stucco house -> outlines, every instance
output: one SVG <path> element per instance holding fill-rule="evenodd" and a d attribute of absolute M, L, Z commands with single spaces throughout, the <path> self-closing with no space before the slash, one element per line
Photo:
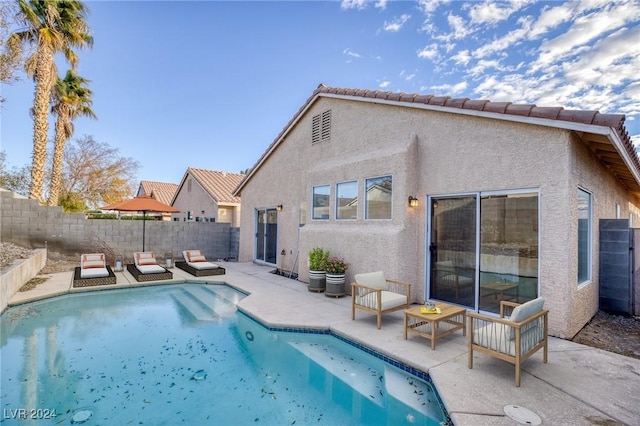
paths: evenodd
<path fill-rule="evenodd" d="M 178 188 L 178 184 L 173 183 L 141 180 L 136 196 L 149 196 L 165 204 L 170 204 Z"/>
<path fill-rule="evenodd" d="M 170 204 L 181 211 L 181 213 L 172 215 L 172 219 L 178 221 L 216 222 L 229 223 L 234 227 L 239 227 L 241 204 L 240 197 L 232 193 L 245 176 L 241 174 L 188 167 Z"/>
<path fill-rule="evenodd" d="M 178 184 L 164 182 L 141 180 L 135 197 L 144 196 L 149 196 L 154 199 L 165 204 L 170 205 L 173 198 L 178 188 Z M 158 213 L 148 212 L 147 215 L 154 216 L 161 216 L 163 220 L 171 221 L 171 214 L 167 213 Z"/>
<path fill-rule="evenodd" d="M 239 261 L 257 261 L 298 273 L 301 281 L 308 282 L 307 253 L 317 245 L 350 262 L 347 283 L 356 273 L 383 270 L 386 276 L 412 283 L 412 301 L 421 303 L 428 298 L 454 303 L 475 311 L 496 313 L 501 298 L 523 301 L 542 295 L 550 312 L 550 334 L 561 337 L 573 337 L 598 309 L 598 220 L 602 218 L 625 218 L 637 224 L 640 204 L 640 164 L 624 126 L 624 115 L 530 105 L 377 91 L 331 88 L 320 84 L 258 160 L 234 193 L 242 197 Z"/>

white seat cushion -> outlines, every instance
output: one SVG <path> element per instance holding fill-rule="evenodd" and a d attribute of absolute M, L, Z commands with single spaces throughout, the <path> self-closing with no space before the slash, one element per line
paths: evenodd
<path fill-rule="evenodd" d="M 109 272 L 106 267 L 100 268 L 91 267 L 91 268 L 82 269 L 80 270 L 80 274 L 81 278 L 92 278 L 105 277 L 109 276 Z"/>
<path fill-rule="evenodd" d="M 220 267 L 218 265 L 211 262 L 206 261 L 204 262 L 187 262 L 189 266 L 199 270 L 214 269 L 216 269 Z"/>
<path fill-rule="evenodd" d="M 387 291 L 381 291 L 381 310 L 383 311 L 407 304 L 407 296 L 400 294 Z M 375 292 L 371 292 L 366 295 L 360 296 L 356 296 L 356 304 L 358 305 L 365 306 L 372 309 L 378 309 L 377 302 L 377 297 Z"/>
<path fill-rule="evenodd" d="M 480 346 L 486 347 L 498 352 L 515 356 L 515 340 L 509 337 L 513 331 L 513 327 L 498 323 L 493 323 L 475 330 L 473 339 L 474 343 Z"/>
<path fill-rule="evenodd" d="M 136 267 L 140 272 L 144 274 L 157 273 L 162 273 L 167 271 L 162 267 L 156 264 L 157 265 L 136 265 Z"/>

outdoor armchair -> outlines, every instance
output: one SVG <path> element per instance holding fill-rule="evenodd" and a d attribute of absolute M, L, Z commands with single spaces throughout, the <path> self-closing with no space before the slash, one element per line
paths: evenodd
<path fill-rule="evenodd" d="M 352 320 L 355 320 L 355 314 L 356 308 L 377 315 L 377 328 L 381 329 L 381 322 L 383 314 L 403 309 L 409 309 L 411 284 L 385 278 L 382 271 L 376 272 L 357 274 L 355 276 L 355 282 L 351 283 L 352 289 Z"/>
<path fill-rule="evenodd" d="M 468 312 L 470 336 L 469 340 L 468 367 L 473 369 L 473 352 L 476 351 L 515 364 L 515 383 L 519 388 L 521 375 L 521 364 L 538 350 L 543 349 L 543 362 L 547 364 L 548 342 L 548 310 L 543 308 L 544 298 L 537 298 L 522 304 L 506 301 L 500 301 L 500 318 L 493 317 L 473 312 Z M 512 310 L 511 315 L 507 317 L 507 313 Z"/>

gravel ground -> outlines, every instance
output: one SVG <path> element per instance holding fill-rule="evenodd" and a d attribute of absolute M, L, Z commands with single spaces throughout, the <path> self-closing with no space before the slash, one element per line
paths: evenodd
<path fill-rule="evenodd" d="M 640 359 L 640 317 L 628 317 L 610 314 L 600 311 L 588 323 L 572 340 L 575 342 Z M 28 290 L 47 279 L 43 275 L 60 272 L 73 271 L 78 262 L 64 259 L 56 260 L 48 259 L 44 268 L 40 271 L 39 275 L 24 286 L 22 290 Z M 12 264 L 15 260 L 27 258 L 33 251 L 10 243 L 0 242 L 0 269 Z"/>

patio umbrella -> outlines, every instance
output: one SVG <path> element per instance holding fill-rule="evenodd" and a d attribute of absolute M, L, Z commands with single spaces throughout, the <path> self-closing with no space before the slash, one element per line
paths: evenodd
<path fill-rule="evenodd" d="M 142 251 L 145 251 L 145 231 L 146 213 L 149 212 L 172 213 L 177 213 L 181 211 L 169 205 L 163 203 L 149 196 L 139 196 L 131 199 L 122 201 L 99 208 L 102 210 L 115 210 L 119 211 L 142 212 L 143 214 L 143 242 Z"/>

